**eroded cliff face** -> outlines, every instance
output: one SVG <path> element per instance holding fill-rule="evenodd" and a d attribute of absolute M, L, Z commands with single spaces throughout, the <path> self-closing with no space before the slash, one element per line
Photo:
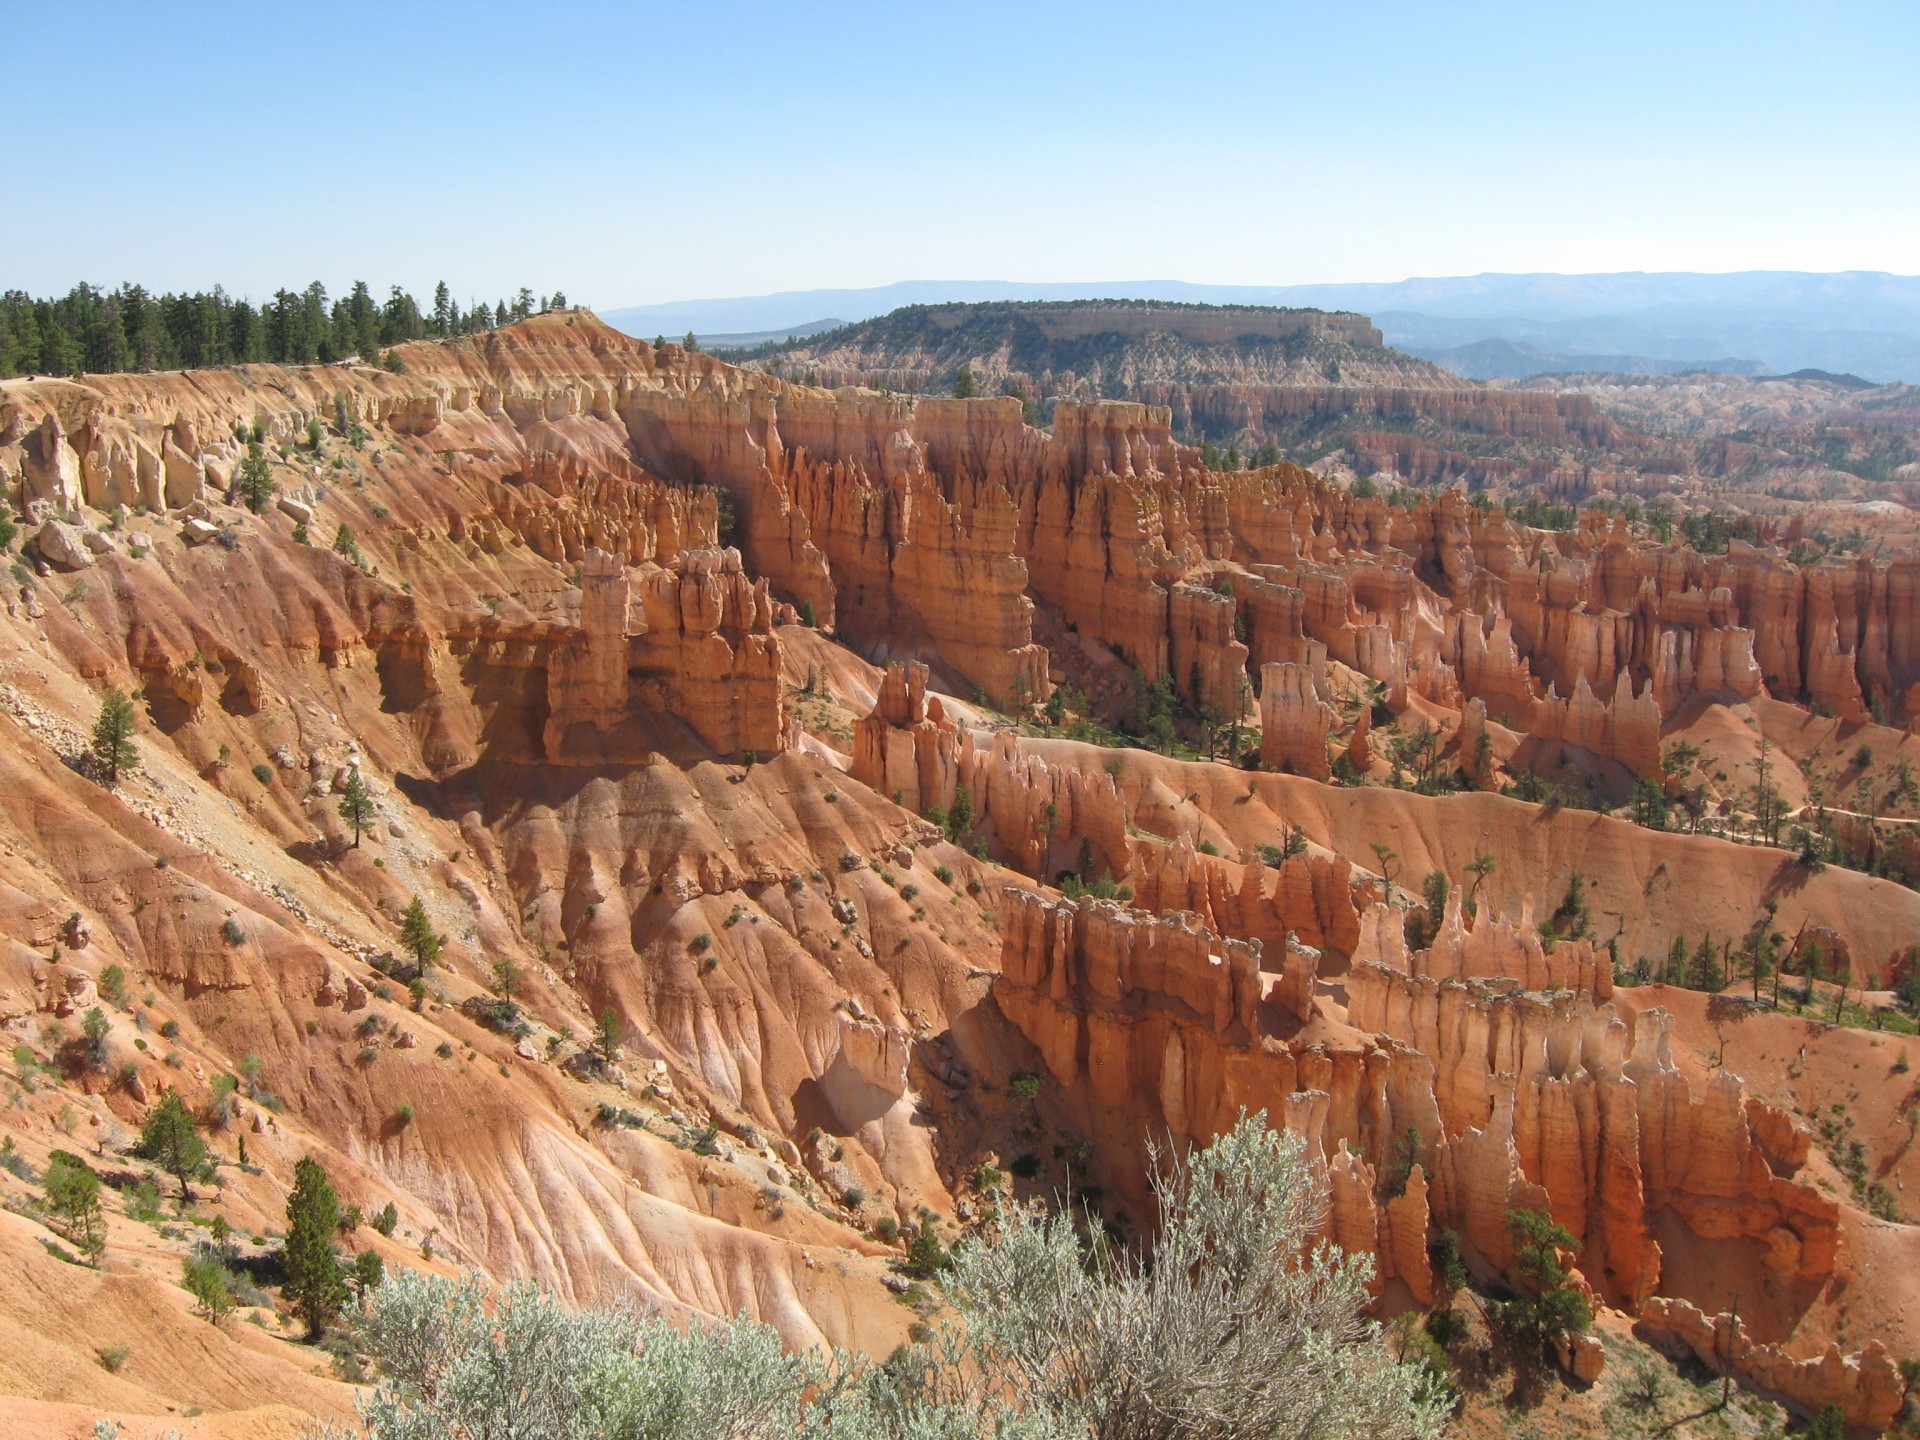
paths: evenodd
<path fill-rule="evenodd" d="M 922 659 L 1002 703 L 1044 700 L 1061 662 L 1033 640 L 1036 603 L 1060 626 L 1228 716 L 1249 713 L 1259 665 L 1311 662 L 1313 645 L 1374 681 L 1452 704 L 1479 697 L 1503 723 L 1523 726 L 1550 686 L 1571 705 L 1583 679 L 1598 705 L 1612 705 L 1622 677 L 1668 716 L 1695 694 L 1773 695 L 1863 716 L 1870 705 L 1906 719 L 1920 708 L 1920 560 L 1829 562 L 1804 569 L 1737 541 L 1726 557 L 1643 544 L 1597 519 L 1566 535 L 1527 530 L 1448 493 L 1407 510 L 1346 494 L 1288 466 L 1216 475 L 1173 440 L 1168 410 L 1134 403 L 1061 403 L 1047 433 L 1023 425 L 1017 399 L 961 401 L 805 389 L 666 346 L 657 352 L 576 314 L 450 345 L 415 347 L 405 376 L 346 368 L 209 376 L 176 397 L 153 378 L 126 376 L 10 388 L 0 464 L 37 520 L 83 505 L 178 510 L 228 483 L 243 452 L 232 427 L 261 419 L 272 442 L 295 440 L 311 417 L 382 425 L 444 455 L 466 478 L 547 490 L 560 506 L 494 495 L 459 518 L 459 536 L 486 547 L 515 534 L 540 554 L 578 564 L 591 547 L 623 553 L 636 565 L 715 542 L 714 512 L 697 491 L 662 501 L 654 474 L 724 492 L 747 571 L 871 653 Z M 1622 762 L 1640 769 L 1639 711 Z M 1531 404 L 1543 397 L 1486 393 L 1474 403 Z"/>
<path fill-rule="evenodd" d="M 315 1153 L 368 1214 L 393 1200 L 402 1228 L 355 1246 L 547 1282 L 572 1299 L 766 1318 L 793 1340 L 891 1348 L 903 1324 L 880 1282 L 885 1250 L 862 1237 L 875 1216 L 954 1210 L 908 1066 L 938 1034 L 945 1064 L 992 1066 L 963 1022 L 999 944 L 963 887 L 994 873 L 819 758 L 794 755 L 778 627 L 793 614 L 721 539 L 718 491 L 643 467 L 618 407 L 640 383 L 698 392 L 723 369 L 618 341 L 584 318 L 551 317 L 489 342 L 407 348 L 407 373 L 324 367 L 8 384 L 0 396 L 0 468 L 28 520 L 24 559 L 40 572 L 10 594 L 0 624 L 9 813 L 0 860 L 0 1025 L 59 1064 L 50 1025 L 105 1004 L 112 1069 L 80 1069 L 66 1094 L 38 1094 L 9 1131 L 37 1166 L 62 1139 L 55 1099 L 117 1146 L 168 1087 L 205 1109 L 212 1077 L 257 1065 L 212 1139 L 228 1161 L 244 1135 L 252 1169 L 234 1174 L 222 1210 L 242 1230 L 276 1224 L 295 1159 Z M 133 693 L 140 764 L 109 789 L 83 774 L 87 732 L 110 685 Z M 418 894 L 447 949 L 414 998 L 393 974 L 397 917 Z M 256 424 L 278 493 L 255 515 L 226 497 Z M 897 886 L 936 888 L 935 858 L 954 876 L 952 911 L 927 928 Z M 351 834 L 338 799 L 356 771 L 372 794 L 372 821 Z M 219 1340 L 162 1399 L 239 1363 Z M 115 1212 L 110 1266 L 155 1242 Z M 112 966 L 140 1000 L 138 1024 L 95 983 Z M 611 1013 L 620 1052 L 609 1062 L 592 1045 L 602 1012 Z"/>
<path fill-rule="evenodd" d="M 1014 889 L 1004 895 L 1004 951 L 994 1001 L 1032 1042 L 1101 1147 L 1101 1176 L 1140 1199 L 1131 1157 L 1151 1134 L 1203 1140 L 1257 1110 L 1303 1135 L 1330 1178 L 1329 1235 L 1345 1247 L 1374 1254 L 1380 1283 L 1399 1280 L 1418 1302 L 1433 1299 L 1428 1243 L 1441 1229 L 1456 1231 L 1472 1267 L 1510 1273 L 1514 1257 L 1505 1217 L 1516 1206 L 1546 1210 L 1580 1240 L 1579 1273 L 1598 1295 L 1668 1332 L 1686 1336 L 1687 1299 L 1664 1293 L 1663 1243 L 1740 1247 L 1757 1265 L 1755 1288 L 1785 1307 L 1833 1277 L 1840 1243 L 1839 1206 L 1810 1181 L 1807 1133 L 1723 1071 L 1702 1085 L 1675 1065 L 1666 1013 L 1614 1008 L 1608 962 L 1583 941 L 1544 950 L 1528 917 L 1466 919 L 1455 901 L 1431 949 L 1408 953 L 1397 914 L 1376 901 L 1359 913 L 1359 948 L 1336 985 L 1319 973 L 1327 958 L 1316 949 L 1222 936 L 1191 914 L 1148 915 L 1105 900 L 1055 901 Z M 1877 1343 L 1854 1358 L 1791 1363 L 1777 1344 L 1736 1352 L 1733 1361 L 1760 1384 L 1806 1404 L 1841 1403 L 1854 1423 L 1886 1424 L 1893 1416 L 1891 1361 Z M 1753 1297 L 1761 1331 L 1778 1333 L 1775 1306 Z"/>
<path fill-rule="evenodd" d="M 423 699 L 443 732 L 440 766 L 472 761 L 489 686 L 546 692 L 545 759 L 555 763 L 641 758 L 685 742 L 649 716 L 672 715 L 701 746 L 724 754 L 785 748 L 774 603 L 765 580 L 748 579 L 737 551 L 719 548 L 716 494 L 659 478 L 635 463 L 619 407 L 647 382 L 699 389 L 700 374 L 685 359 L 618 342 L 588 317 L 569 317 L 457 346 L 418 346 L 404 376 L 361 367 L 262 368 L 179 377 L 101 376 L 93 383 L 17 382 L 7 389 L 0 473 L 13 478 L 39 554 L 57 569 L 84 570 L 109 557 L 126 566 L 174 537 L 190 548 L 237 538 L 238 511 L 218 507 L 247 451 L 242 435 L 257 427 L 275 471 L 277 517 L 295 522 L 311 551 L 277 550 L 252 561 L 279 610 L 259 641 L 340 664 L 369 653 L 401 709 Z M 132 586 L 125 641 L 133 667 L 180 725 L 214 697 L 190 661 L 216 659 L 228 675 L 247 673 L 244 651 L 188 603 L 163 620 Z M 324 458 L 306 439 L 313 421 L 329 435 L 364 437 Z M 112 529 L 84 520 L 85 548 L 57 541 L 85 511 L 113 514 Z M 209 570 L 210 550 L 195 548 L 184 569 Z M 572 567 L 571 586 L 557 587 L 553 566 Z M 229 680 L 222 703 L 247 702 Z M 402 583 L 377 583 L 382 566 Z"/>

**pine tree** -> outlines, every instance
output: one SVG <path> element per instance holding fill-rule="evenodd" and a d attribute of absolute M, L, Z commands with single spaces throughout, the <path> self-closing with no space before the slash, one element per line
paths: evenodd
<path fill-rule="evenodd" d="M 1589 907 L 1585 895 L 1585 879 L 1578 870 L 1571 872 L 1566 893 L 1553 913 L 1541 928 L 1542 937 L 1552 940 L 1576 940 L 1589 936 L 1591 920 Z"/>
<path fill-rule="evenodd" d="M 349 1272 L 356 1296 L 363 1297 L 371 1290 L 377 1288 L 384 1278 L 384 1261 L 376 1251 L 368 1250 L 358 1254 Z"/>
<path fill-rule="evenodd" d="M 1688 971 L 1688 946 L 1684 932 L 1675 935 L 1670 948 L 1662 978 L 1663 982 L 1672 985 L 1683 986 L 1687 983 Z"/>
<path fill-rule="evenodd" d="M 349 773 L 339 806 L 339 813 L 343 821 L 352 828 L 354 837 L 353 844 L 356 849 L 360 848 L 362 831 L 370 825 L 374 817 L 374 808 L 370 796 L 358 770 L 353 768 Z"/>
<path fill-rule="evenodd" d="M 182 1257 L 182 1285 L 195 1300 L 197 1312 L 210 1323 L 220 1326 L 235 1304 L 226 1269 L 219 1260 L 211 1256 Z"/>
<path fill-rule="evenodd" d="M 522 979 L 522 972 L 515 962 L 504 957 L 495 961 L 492 967 L 494 978 L 494 990 L 506 1001 L 512 1001 L 514 991 Z"/>
<path fill-rule="evenodd" d="M 974 827 L 974 806 L 970 792 L 964 781 L 956 784 L 953 801 L 947 813 L 947 828 L 949 839 L 956 843 L 963 843 Z"/>
<path fill-rule="evenodd" d="M 295 1185 L 287 1200 L 288 1231 L 282 1258 L 287 1278 L 282 1289 L 308 1327 L 308 1340 L 318 1340 L 326 1324 L 344 1307 L 348 1291 L 331 1241 L 340 1219 L 339 1199 L 322 1166 L 310 1156 L 303 1156 L 296 1166 Z"/>
<path fill-rule="evenodd" d="M 237 502 L 245 505 L 256 514 L 261 513 L 273 495 L 276 487 L 272 477 L 270 465 L 260 441 L 250 441 L 246 456 L 236 472 L 233 484 L 234 497 Z"/>
<path fill-rule="evenodd" d="M 1410 909 L 1404 922 L 1403 927 L 1409 949 L 1428 950 L 1437 938 L 1451 891 L 1450 879 L 1445 872 L 1437 870 L 1429 873 L 1422 885 L 1423 909 Z"/>
<path fill-rule="evenodd" d="M 67 1236 L 93 1264 L 98 1265 L 105 1251 L 105 1222 L 99 1198 L 100 1182 L 98 1175 L 77 1156 L 63 1150 L 51 1152 L 42 1180 L 49 1210 L 60 1220 Z"/>
<path fill-rule="evenodd" d="M 962 399 L 973 398 L 978 395 L 978 385 L 970 368 L 964 365 L 956 371 L 953 384 L 953 397 Z"/>
<path fill-rule="evenodd" d="M 1703 934 L 1690 962 L 1686 984 L 1690 988 L 1709 993 L 1717 993 L 1725 987 L 1725 973 L 1720 960 L 1718 951 L 1710 935 Z"/>
<path fill-rule="evenodd" d="M 132 739 L 135 727 L 135 715 L 132 701 L 124 691 L 115 688 L 108 691 L 92 733 L 91 753 L 96 766 L 105 773 L 108 785 L 117 784 L 122 769 L 138 767 L 139 757 Z"/>
<path fill-rule="evenodd" d="M 1580 1251 L 1580 1241 L 1543 1211 L 1511 1208 L 1507 1213 L 1508 1229 L 1514 1244 L 1515 1267 L 1530 1292 L 1498 1306 L 1497 1323 L 1512 1338 L 1539 1355 L 1550 1354 L 1556 1341 L 1563 1336 L 1585 1332 L 1593 1316 L 1585 1294 L 1575 1286 L 1559 1257 L 1561 1251 Z"/>
<path fill-rule="evenodd" d="M 103 1010 L 97 1006 L 89 1009 L 83 1018 L 82 1027 L 85 1054 L 88 1063 L 97 1070 L 104 1071 L 107 1067 L 108 1056 L 107 1041 L 110 1033 L 111 1023 Z"/>
<path fill-rule="evenodd" d="M 596 1048 L 603 1061 L 611 1065 L 618 1058 L 621 1030 L 619 1016 L 610 1006 L 602 1009 L 597 1019 L 596 1036 Z"/>
<path fill-rule="evenodd" d="M 179 1181 L 185 1203 L 193 1200 L 189 1180 L 206 1166 L 208 1151 L 195 1126 L 192 1116 L 176 1091 L 168 1090 L 146 1118 L 142 1128 L 139 1153 Z"/>
<path fill-rule="evenodd" d="M 1498 867 L 1494 856 L 1488 853 L 1480 853 L 1464 868 L 1473 877 L 1464 906 L 1469 914 L 1476 913 L 1478 892 L 1484 882 Z"/>
<path fill-rule="evenodd" d="M 413 956 L 423 971 L 433 966 L 439 958 L 444 941 L 434 930 L 420 897 L 415 894 L 403 918 L 402 943 Z"/>

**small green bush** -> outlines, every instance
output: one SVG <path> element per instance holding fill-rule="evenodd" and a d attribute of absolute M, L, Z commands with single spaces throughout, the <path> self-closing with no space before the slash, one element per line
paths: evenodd
<path fill-rule="evenodd" d="M 928 1279 L 950 1267 L 952 1261 L 931 1224 L 923 1220 L 909 1241 L 904 1271 L 915 1278 Z"/>
<path fill-rule="evenodd" d="M 516 1040 L 531 1034 L 531 1027 L 525 1020 L 517 1005 L 505 999 L 488 995 L 475 995 L 462 1002 L 461 1009 L 468 1017 L 487 1028 Z"/>

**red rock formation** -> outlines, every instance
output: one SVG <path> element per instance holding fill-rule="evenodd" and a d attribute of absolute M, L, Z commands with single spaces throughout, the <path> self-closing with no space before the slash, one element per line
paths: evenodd
<path fill-rule="evenodd" d="M 1656 783 L 1662 775 L 1660 749 L 1661 712 L 1650 685 L 1636 697 L 1629 676 L 1622 670 L 1615 686 L 1610 704 L 1598 700 L 1582 672 L 1569 699 L 1560 699 L 1550 684 L 1546 695 L 1537 701 L 1526 727 L 1534 734 L 1583 748 L 1598 756 L 1618 761 L 1644 780 Z"/>
<path fill-rule="evenodd" d="M 1485 702 L 1477 697 L 1466 702 L 1462 710 L 1461 724 L 1454 743 L 1454 750 L 1460 770 L 1474 786 L 1482 788 L 1491 777 L 1494 763 L 1491 747 L 1491 737 L 1487 728 L 1487 714 Z"/>
<path fill-rule="evenodd" d="M 1366 775 L 1372 763 L 1373 753 L 1370 739 L 1371 733 L 1371 706 L 1362 706 L 1356 720 L 1346 748 L 1346 756 L 1355 773 L 1362 776 Z"/>
<path fill-rule="evenodd" d="M 916 812 L 951 807 L 960 773 L 961 739 L 959 728 L 946 717 L 940 699 L 926 697 L 928 668 L 918 661 L 888 665 L 873 711 L 854 725 L 852 773 L 855 779 Z"/>
<path fill-rule="evenodd" d="M 626 566 L 621 558 L 594 548 L 584 557 L 581 574 L 581 624 L 579 634 L 559 644 L 548 664 L 548 708 L 546 743 L 549 760 L 556 760 L 567 750 L 565 739 L 568 728 L 579 723 L 605 733 L 626 719 L 630 585 Z"/>
<path fill-rule="evenodd" d="M 1328 740 L 1335 713 L 1316 694 L 1311 670 L 1307 665 L 1278 663 L 1263 666 L 1260 696 L 1261 762 L 1269 768 L 1322 780 L 1329 779 Z"/>
<path fill-rule="evenodd" d="M 1230 1123 L 1243 1107 L 1267 1109 L 1301 1132 L 1329 1165 L 1335 1238 L 1379 1253 L 1382 1275 L 1401 1275 L 1418 1294 L 1432 1287 L 1423 1260 L 1429 1220 L 1460 1231 L 1472 1263 L 1498 1270 L 1513 1263 L 1506 1212 L 1520 1206 L 1546 1210 L 1584 1241 L 1578 1266 L 1594 1287 L 1633 1310 L 1657 1294 L 1663 1267 L 1653 1216 L 1668 1211 L 1705 1240 L 1746 1236 L 1762 1245 L 1768 1268 L 1785 1280 L 1820 1280 L 1835 1265 L 1837 1206 L 1800 1177 L 1806 1141 L 1785 1115 L 1743 1095 L 1739 1081 L 1724 1073 L 1698 1088 L 1672 1062 L 1663 1012 L 1636 1015 L 1611 1006 L 1608 962 L 1583 941 L 1542 949 L 1525 914 L 1514 925 L 1486 916 L 1474 927 L 1451 905 L 1433 949 L 1407 955 L 1393 911 L 1369 910 L 1346 986 L 1348 1021 L 1371 1039 L 1335 1045 L 1281 1040 L 1256 1005 L 1261 994 L 1298 1004 L 1302 987 L 1268 977 L 1258 942 L 1239 950 L 1197 919 L 1151 920 L 1096 902 L 1054 905 L 1024 892 L 1008 891 L 999 1006 L 1043 1052 L 1061 1085 L 1114 1113 L 1198 1139 Z M 1421 1180 L 1390 1196 L 1377 1185 L 1401 1136 L 1412 1138 Z M 1215 912 L 1231 908 L 1225 893 L 1208 897 Z"/>
<path fill-rule="evenodd" d="M 765 581 L 753 582 L 744 574 L 736 551 L 684 551 L 672 568 L 650 565 L 630 574 L 622 557 L 590 549 L 581 568 L 581 626 L 558 640 L 547 663 L 546 757 L 550 763 L 604 763 L 611 760 L 643 761 L 654 753 L 653 732 L 633 727 L 635 705 L 682 719 L 707 746 L 723 754 L 751 750 L 772 755 L 787 746 L 788 736 L 780 688 L 779 640 L 772 632 L 772 609 Z M 640 615 L 631 614 L 632 579 L 639 579 Z"/>
<path fill-rule="evenodd" d="M 1178 1137 L 1210 1133 L 1211 1105 L 1206 1116 L 1191 1114 L 1184 1051 L 1175 1036 L 1183 1029 L 1180 1017 L 1196 1016 L 1200 1033 L 1245 1046 L 1257 1031 L 1256 1013 L 1261 991 L 1258 944 L 1222 939 L 1192 920 L 1147 918 L 1112 902 L 1090 899 L 1054 904 L 1027 892 L 1007 889 L 1002 900 L 1004 998 L 1000 1005 L 1041 1049 L 1055 1078 L 1068 1087 L 1085 1080 L 1108 1105 L 1131 1104 L 1136 1077 L 1145 1064 L 1158 1088 L 1161 1116 Z M 1169 1045 L 1161 1050 L 1141 1022 L 1149 1011 L 1167 1017 Z"/>
<path fill-rule="evenodd" d="M 708 746 L 721 753 L 751 751 L 770 756 L 790 743 L 781 693 L 779 639 L 773 632 L 773 609 L 767 581 L 748 577 L 736 550 L 686 551 L 676 568 L 654 567 L 642 571 L 640 596 L 646 628 L 630 641 L 629 673 L 639 679 L 639 698 L 684 719 Z"/>
<path fill-rule="evenodd" d="M 1482 914 L 1470 926 L 1464 914 L 1464 898 L 1458 890 L 1451 892 L 1430 948 L 1411 952 L 1394 911 L 1384 906 L 1370 907 L 1359 919 L 1359 936 L 1352 958 L 1430 980 L 1512 979 L 1528 991 L 1572 990 L 1605 1001 L 1614 993 L 1610 959 L 1586 940 L 1564 941 L 1547 950 L 1541 940 L 1529 905 L 1514 922 L 1498 915 Z M 1391 1028 L 1356 1016 L 1354 1021 L 1380 1029 Z"/>
<path fill-rule="evenodd" d="M 917 653 L 1005 701 L 1044 698 L 1048 657 L 1032 643 L 1032 600 L 1053 606 L 1066 626 L 1121 650 L 1151 678 L 1169 674 L 1188 698 L 1232 714 L 1246 665 L 1306 661 L 1305 638 L 1374 679 L 1436 699 L 1453 683 L 1507 723 L 1522 723 L 1536 680 L 1572 697 L 1582 674 L 1600 692 L 1623 670 L 1669 714 L 1695 692 L 1772 693 L 1853 714 L 1876 705 L 1906 719 L 1920 707 L 1920 561 L 1859 559 L 1795 568 L 1775 550 L 1739 544 L 1717 557 L 1635 542 L 1618 521 L 1560 534 L 1528 530 L 1447 492 L 1409 511 L 1349 495 L 1288 466 L 1214 475 L 1172 440 L 1169 411 L 1132 403 L 1062 404 L 1049 434 L 1022 426 L 1017 400 L 952 401 L 808 390 L 665 347 L 659 353 L 573 315 L 557 324 L 445 347 L 422 346 L 405 376 L 333 368 L 275 372 L 275 399 L 214 371 L 190 398 L 133 375 L 16 395 L 0 458 L 24 505 L 184 507 L 229 476 L 241 452 L 230 421 L 257 413 L 276 440 L 338 413 L 458 447 L 507 430 L 521 481 L 580 489 L 640 464 L 729 494 L 749 568 L 863 645 Z M 1494 434 L 1581 434 L 1603 425 L 1585 399 L 1475 390 L 1417 400 Z M 623 548 L 640 564 L 647 542 L 621 546 L 605 526 L 574 525 L 553 511 L 534 524 L 544 554 Z M 1390 390 L 1334 392 L 1276 392 L 1280 409 L 1337 402 L 1398 414 L 1415 400 Z M 1241 641 L 1215 599 L 1223 569 L 1234 574 Z M 466 518 L 480 544 L 498 543 L 487 521 Z M 1443 636 L 1433 652 L 1417 632 L 1437 624 Z"/>
<path fill-rule="evenodd" d="M 1354 872 L 1344 857 L 1311 851 L 1285 858 L 1277 867 L 1259 863 L 1239 864 L 1200 852 L 1190 837 L 1182 836 L 1171 844 L 1143 844 L 1135 847 L 1130 879 L 1140 905 L 1152 912 L 1186 911 L 1221 933 L 1262 942 L 1271 963 L 1304 967 L 1307 974 L 1290 976 L 1282 997 L 1295 996 L 1299 1002 L 1288 1007 L 1303 1020 L 1311 1013 L 1312 981 L 1322 952 L 1346 961 L 1361 943 L 1361 931 L 1353 897 Z"/>
<path fill-rule="evenodd" d="M 1235 638 L 1235 601 L 1211 588 L 1183 583 L 1172 587 L 1169 606 L 1170 674 L 1182 678 L 1181 690 L 1198 708 L 1214 710 L 1223 718 L 1236 719 L 1247 711 L 1251 688 L 1247 680 L 1248 646 Z"/>
<path fill-rule="evenodd" d="M 1686 1300 L 1658 1296 L 1650 1298 L 1639 1312 L 1639 1324 L 1651 1337 L 1691 1353 L 1713 1369 L 1729 1369 L 1745 1383 L 1789 1401 L 1806 1414 L 1815 1414 L 1830 1404 L 1838 1406 L 1848 1426 L 1878 1432 L 1891 1426 L 1903 1409 L 1906 1386 L 1899 1369 L 1879 1339 L 1870 1339 L 1859 1353 L 1846 1356 L 1834 1342 L 1820 1356 L 1796 1359 L 1777 1346 L 1756 1341 L 1731 1312 L 1708 1315 Z"/>
<path fill-rule="evenodd" d="M 1095 873 L 1124 879 L 1132 865 L 1136 847 L 1128 829 L 1129 815 L 1113 776 L 1048 763 L 1045 744 L 1024 746 L 1012 731 L 1000 731 L 987 746 L 977 746 L 972 733 L 963 734 L 957 771 L 967 781 L 985 838 L 996 841 L 1016 868 L 1029 875 L 1051 879 L 1064 869 L 1081 869 L 1081 841 L 1090 848 Z"/>

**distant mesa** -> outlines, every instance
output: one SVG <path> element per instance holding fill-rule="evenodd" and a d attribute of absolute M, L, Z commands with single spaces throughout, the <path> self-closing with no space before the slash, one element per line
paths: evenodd
<path fill-rule="evenodd" d="M 1873 382 L 1851 373 L 1835 373 L 1821 369 L 1808 367 L 1784 375 L 1769 377 L 1784 380 L 1797 381 L 1804 380 L 1819 381 L 1838 385 L 1848 389 L 1867 389 L 1876 388 Z"/>

